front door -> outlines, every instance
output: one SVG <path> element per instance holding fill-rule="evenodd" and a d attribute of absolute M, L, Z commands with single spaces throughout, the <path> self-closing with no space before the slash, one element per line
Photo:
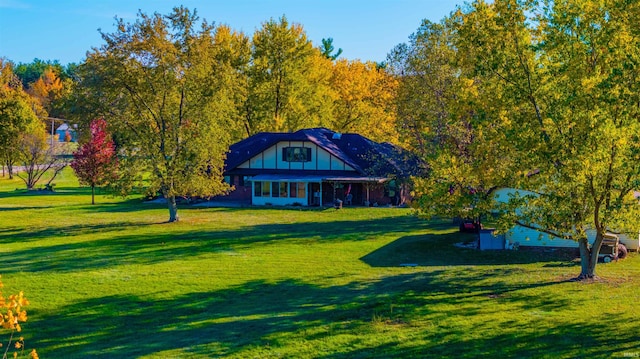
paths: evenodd
<path fill-rule="evenodd" d="M 309 183 L 308 186 L 309 189 L 308 194 L 308 200 L 309 206 L 319 206 L 320 204 L 320 184 L 318 183 Z"/>

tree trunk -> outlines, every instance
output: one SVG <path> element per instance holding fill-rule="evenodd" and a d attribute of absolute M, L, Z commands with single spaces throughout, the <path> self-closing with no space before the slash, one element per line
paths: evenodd
<path fill-rule="evenodd" d="M 7 172 L 9 176 L 9 179 L 13 179 L 13 163 L 11 161 L 7 161 L 6 164 Z M 4 167 L 3 169 L 3 177 L 4 175 Z"/>
<path fill-rule="evenodd" d="M 95 185 L 91 185 L 92 197 L 91 204 L 94 205 L 95 203 L 95 199 L 94 201 L 95 195 Z"/>
<path fill-rule="evenodd" d="M 48 181 L 46 185 L 47 188 L 50 188 L 53 192 L 53 187 L 52 183 L 55 179 L 66 166 L 66 164 L 57 165 L 53 165 L 53 163 L 51 168 L 55 171 L 54 172 L 52 176 Z"/>
<path fill-rule="evenodd" d="M 594 274 L 591 264 L 591 251 L 588 246 L 588 242 L 587 238 L 580 238 L 579 241 L 580 260 L 581 266 L 581 271 L 580 275 L 575 279 L 581 280 L 593 278 Z"/>
<path fill-rule="evenodd" d="M 34 179 L 33 172 L 33 168 L 29 167 L 26 167 L 27 175 L 26 181 L 26 185 L 28 190 L 33 190 L 35 186 L 36 182 Z"/>
<path fill-rule="evenodd" d="M 169 221 L 167 222 L 175 222 L 179 220 L 178 214 L 178 210 L 175 196 L 168 196 L 170 197 L 165 197 L 167 201 L 168 206 L 170 215 Z"/>
<path fill-rule="evenodd" d="M 589 248 L 589 244 L 587 238 L 583 238 L 579 239 L 579 245 L 581 264 L 581 271 L 580 275 L 575 280 L 581 280 L 596 279 L 597 277 L 595 272 L 596 266 L 598 262 L 598 257 L 602 243 L 604 237 L 600 230 L 597 232 L 596 238 L 591 248 Z"/>

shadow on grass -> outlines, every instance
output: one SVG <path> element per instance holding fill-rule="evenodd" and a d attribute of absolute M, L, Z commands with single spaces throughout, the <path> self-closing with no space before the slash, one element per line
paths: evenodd
<path fill-rule="evenodd" d="M 94 234 L 125 231 L 129 229 L 152 225 L 155 223 L 141 222 L 110 222 L 102 224 L 80 224 L 57 227 L 50 226 L 26 230 L 20 227 L 7 228 L 0 230 L 0 244 L 16 242 L 28 242 L 51 238 L 57 238 L 80 235 L 89 233 Z M 49 248 L 54 253 L 56 246 L 48 246 L 28 250 L 41 254 L 37 251 L 43 251 L 47 252 Z M 18 251 L 12 253 L 21 253 Z"/>
<path fill-rule="evenodd" d="M 88 203 L 77 208 L 81 210 L 84 210 L 89 213 L 128 213 L 139 212 L 143 210 L 164 208 L 168 207 L 163 204 L 158 205 L 158 204 L 145 203 L 141 198 L 128 198 L 126 199 L 118 199 L 118 203 L 100 203 L 98 200 L 94 206 Z"/>
<path fill-rule="evenodd" d="M 38 189 L 30 190 L 17 188 L 12 191 L 0 191 L 0 199 L 9 198 L 19 199 L 21 197 L 38 197 L 38 196 L 55 198 L 61 196 L 91 196 L 91 187 L 55 187 L 54 191 Z M 90 198 L 87 202 L 87 209 L 98 211 L 103 210 L 107 211 L 117 207 L 119 212 L 127 212 L 140 210 L 140 206 L 145 203 L 138 197 L 142 194 L 134 192 L 124 199 L 108 191 L 96 188 L 96 196 L 105 196 L 118 199 L 118 203 L 114 204 L 110 204 L 100 203 L 99 198 L 96 202 L 96 205 L 90 205 Z M 22 209 L 28 209 L 31 207 L 19 207 Z M 35 207 L 39 209 L 44 207 Z M 103 205 L 107 207 L 102 208 Z"/>
<path fill-rule="evenodd" d="M 425 266 L 480 265 L 520 264 L 543 262 L 557 262 L 567 259 L 552 254 L 505 251 L 480 251 L 458 248 L 452 245 L 460 240 L 460 233 L 446 233 L 451 226 L 445 223 L 428 223 L 411 216 L 402 216 L 359 220 L 342 220 L 327 222 L 304 222 L 263 224 L 227 229 L 216 229 L 197 227 L 172 228 L 164 232 L 161 227 L 174 225 L 142 222 L 112 222 L 104 224 L 83 224 L 22 231 L 0 231 L 0 244 L 21 241 L 35 241 L 39 239 L 69 237 L 91 233 L 90 239 L 80 241 L 62 240 L 57 244 L 42 245 L 14 251 L 0 262 L 0 273 L 57 271 L 66 272 L 105 268 L 130 264 L 143 265 L 245 249 L 257 245 L 276 245 L 284 241 L 294 244 L 308 244 L 332 241 L 363 241 L 381 234 L 406 233 L 424 228 L 445 234 L 405 236 L 361 258 L 366 263 L 373 267 L 395 267 L 405 264 Z"/>
<path fill-rule="evenodd" d="M 476 357 L 489 354 L 493 357 L 550 357 L 602 356 L 613 351 L 630 351 L 638 348 L 636 332 L 610 333 L 617 319 L 607 316 L 585 319 L 584 323 L 559 322 L 535 327 L 535 321 L 528 322 L 529 328 L 523 328 L 521 323 L 503 323 L 504 327 L 495 331 L 495 323 L 460 319 L 478 314 L 474 310 L 500 318 L 500 304 L 523 311 L 549 312 L 571 305 L 567 299 L 550 294 L 531 295 L 529 289 L 561 285 L 561 282 L 526 284 L 509 284 L 497 279 L 488 282 L 484 271 L 439 270 L 428 273 L 419 273 L 390 276 L 375 282 L 322 287 L 294 280 L 269 283 L 258 280 L 224 290 L 186 294 L 170 299 L 143 298 L 134 296 L 106 296 L 78 302 L 73 305 L 57 309 L 54 313 L 31 313 L 30 327 L 37 328 L 37 335 L 29 344 L 39 348 L 42 357 L 90 357 L 94 358 L 135 357 L 147 355 L 166 356 L 168 350 L 182 350 L 181 356 L 218 357 L 229 355 L 271 357 L 377 358 L 452 357 Z M 412 331 L 420 344 L 397 341 L 397 337 L 385 335 L 396 326 L 400 326 Z M 424 318 L 432 324 L 422 326 L 411 322 L 415 317 Z M 375 346 L 361 341 L 377 334 Z M 333 338 L 344 334 L 347 339 L 333 343 Z M 469 333 L 480 333 L 486 334 L 470 338 Z M 390 302 L 394 305 L 393 314 L 389 312 Z M 464 312 L 456 307 L 467 308 Z"/>
<path fill-rule="evenodd" d="M 452 335 L 426 335 L 421 339 L 433 342 L 426 345 L 413 345 L 409 343 L 396 341 L 372 347 L 362 348 L 344 353 L 317 356 L 324 359 L 369 358 L 418 358 L 427 357 L 450 358 L 572 358 L 610 358 L 637 357 L 640 352 L 640 345 L 636 334 L 626 333 L 619 335 L 615 332 L 616 319 L 602 316 L 582 323 L 562 323 L 546 329 L 532 332 L 531 330 L 524 331 L 518 328 L 505 328 L 504 334 L 489 335 L 481 339 L 471 338 L 463 332 Z M 639 330 L 640 326 L 636 326 L 635 331 Z"/>
<path fill-rule="evenodd" d="M 16 206 L 14 207 L 0 207 L 0 212 L 20 211 L 23 210 L 38 210 L 50 208 L 53 206 Z"/>
<path fill-rule="evenodd" d="M 56 187 L 54 191 L 50 191 L 37 188 L 32 190 L 29 190 L 25 188 L 17 188 L 12 191 L 0 191 L 0 199 L 7 198 L 21 197 L 40 196 L 48 196 L 52 197 L 59 196 L 82 195 L 91 195 L 91 190 L 87 187 Z"/>
<path fill-rule="evenodd" d="M 387 229 L 393 224 L 393 231 L 409 231 L 426 224 L 409 216 L 352 221 L 346 220 L 328 223 L 314 222 L 299 222 L 283 224 L 278 223 L 241 227 L 230 230 L 217 230 L 187 227 L 180 230 L 173 228 L 169 231 L 161 231 L 163 225 L 172 226 L 172 224 L 159 224 L 140 222 L 112 222 L 104 224 L 80 224 L 62 227 L 49 227 L 33 230 L 0 232 L 0 244 L 18 241 L 34 241 L 42 239 L 80 235 L 89 233 L 95 235 L 109 233 L 107 237 L 99 236 L 95 239 L 80 241 L 63 240 L 60 244 L 45 245 L 14 251 L 0 262 L 0 273 L 6 274 L 18 272 L 39 272 L 48 271 L 65 272 L 90 269 L 97 269 L 128 264 L 151 264 L 232 250 L 240 250 L 257 244 L 264 245 L 274 245 L 285 240 L 294 243 L 304 243 L 330 241 L 356 241 L 365 240 L 384 231 L 390 233 Z M 140 227 L 149 227 L 149 230 L 136 231 Z M 134 233 L 129 233 L 135 228 Z"/>
<path fill-rule="evenodd" d="M 545 262 L 562 262 L 564 267 L 574 265 L 571 261 L 574 257 L 564 253 L 500 250 L 481 251 L 474 249 L 456 247 L 454 244 L 465 240 L 469 241 L 473 239 L 472 234 L 450 233 L 452 234 L 433 235 L 435 234 L 405 236 L 368 254 L 359 259 L 373 267 L 396 267 L 401 265 L 422 266 L 476 265 L 490 265 L 521 264 Z"/>

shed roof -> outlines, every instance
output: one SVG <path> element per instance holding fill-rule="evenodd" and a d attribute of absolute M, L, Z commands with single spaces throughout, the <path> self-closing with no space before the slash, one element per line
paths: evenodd
<path fill-rule="evenodd" d="M 76 131 L 78 126 L 77 125 L 77 124 L 70 125 L 66 123 L 62 123 L 61 125 L 56 128 L 56 131 Z"/>

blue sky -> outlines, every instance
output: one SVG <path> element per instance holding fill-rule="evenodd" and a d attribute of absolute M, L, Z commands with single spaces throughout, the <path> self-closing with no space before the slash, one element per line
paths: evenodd
<path fill-rule="evenodd" d="M 21 0 L 0 0 L 0 56 L 16 62 L 30 62 L 35 58 L 46 60 L 58 60 L 63 64 L 82 61 L 87 51 L 102 44 L 102 40 L 97 30 L 113 32 L 115 15 L 133 22 L 139 9 L 146 13 L 156 12 L 167 15 L 174 6 L 181 5 L 197 10 L 200 17 L 217 24 L 225 24 L 250 36 L 267 20 L 285 15 L 289 21 L 301 24 L 314 45 L 319 45 L 322 38 L 333 37 L 335 47 L 344 49 L 342 58 L 378 61 L 384 61 L 387 54 L 395 45 L 407 41 L 410 34 L 416 31 L 423 19 L 438 21 L 449 14 L 463 0 L 241 0 L 211 1 L 199 0 Z"/>

